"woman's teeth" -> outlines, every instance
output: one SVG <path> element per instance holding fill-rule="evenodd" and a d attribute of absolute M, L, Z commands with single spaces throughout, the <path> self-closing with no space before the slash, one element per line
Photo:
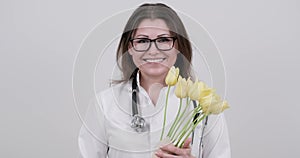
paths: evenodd
<path fill-rule="evenodd" d="M 161 58 L 157 59 L 144 59 L 144 61 L 149 62 L 161 62 L 166 58 Z"/>

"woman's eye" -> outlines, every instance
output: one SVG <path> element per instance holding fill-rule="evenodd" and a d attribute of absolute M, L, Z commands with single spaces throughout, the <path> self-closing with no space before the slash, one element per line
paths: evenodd
<path fill-rule="evenodd" d="M 165 37 L 164 39 L 164 37 L 162 38 L 157 39 L 157 42 L 162 43 L 169 42 L 173 40 L 170 38 Z"/>
<path fill-rule="evenodd" d="M 139 39 L 135 42 L 138 43 L 149 43 L 149 40 L 147 39 Z"/>

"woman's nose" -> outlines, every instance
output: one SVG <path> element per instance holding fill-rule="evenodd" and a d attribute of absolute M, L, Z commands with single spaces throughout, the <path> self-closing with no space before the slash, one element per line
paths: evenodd
<path fill-rule="evenodd" d="M 160 52 L 156 46 L 154 41 L 152 42 L 151 43 L 149 50 L 146 52 L 153 55 L 155 54 L 158 54 Z"/>

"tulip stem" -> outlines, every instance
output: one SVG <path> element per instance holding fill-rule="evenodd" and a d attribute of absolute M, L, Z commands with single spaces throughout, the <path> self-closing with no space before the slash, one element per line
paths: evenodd
<path fill-rule="evenodd" d="M 161 142 L 164 134 L 166 119 L 166 114 L 168 102 L 168 98 L 170 89 L 171 86 L 168 86 L 167 94 L 166 99 L 166 101 L 164 109 L 164 117 L 162 131 L 160 139 Z"/>
<path fill-rule="evenodd" d="M 198 110 L 196 109 L 198 108 L 191 110 L 188 114 L 184 119 L 182 119 L 180 124 L 182 124 L 184 120 L 188 119 L 186 120 L 188 120 L 184 126 L 183 127 L 179 132 L 177 135 L 177 131 L 179 128 L 179 126 L 176 130 L 171 138 L 172 138 L 171 140 L 175 139 L 179 140 L 181 140 L 177 138 L 181 138 L 186 132 L 191 125 L 189 125 L 193 122 L 188 121 L 191 120 L 195 116 Z M 189 115 L 192 114 L 192 116 Z"/>
<path fill-rule="evenodd" d="M 174 125 L 174 127 L 171 132 L 171 129 L 168 134 L 169 137 L 172 138 L 173 138 L 173 137 L 177 132 L 179 128 L 178 126 L 182 124 L 184 120 L 188 117 L 189 113 L 186 114 L 188 115 L 183 118 L 184 115 L 189 106 L 188 106 L 190 103 L 190 101 L 188 97 L 186 100 L 186 106 L 185 108 L 179 117 L 175 125 L 175 122 L 172 126 Z"/>
<path fill-rule="evenodd" d="M 197 124 L 197 122 L 195 121 L 197 121 L 199 117 L 197 118 L 191 122 L 189 121 L 187 122 L 178 134 L 177 134 L 175 138 L 177 138 L 177 140 L 175 144 L 177 145 L 175 146 L 181 147 L 179 146 L 182 141 L 183 136 L 184 137 L 188 137 L 190 133 L 191 132 L 189 132 L 191 128 L 193 132 L 193 125 Z M 192 110 L 191 113 L 192 111 L 192 116 L 188 118 L 191 118 L 187 120 L 192 120 L 201 109 L 201 108 L 199 105 L 198 107 Z M 173 139 L 174 137 L 176 135 L 173 135 Z M 189 133 L 188 135 L 186 134 Z"/>
<path fill-rule="evenodd" d="M 175 145 L 178 147 L 183 147 L 181 146 L 185 143 L 184 142 L 195 129 L 201 121 L 205 118 L 206 118 L 207 115 L 203 115 L 202 117 L 198 117 L 197 119 L 192 122 L 194 122 L 194 126 L 193 124 L 192 128 L 189 128 L 188 132 L 182 140 L 182 137 L 179 141 L 179 144 Z"/>
<path fill-rule="evenodd" d="M 180 104 L 179 108 L 177 112 L 177 114 L 173 123 L 167 135 L 168 136 L 170 137 L 173 131 L 174 131 L 175 125 L 176 127 L 180 119 L 180 117 L 179 117 L 182 106 L 182 98 L 180 98 Z"/>

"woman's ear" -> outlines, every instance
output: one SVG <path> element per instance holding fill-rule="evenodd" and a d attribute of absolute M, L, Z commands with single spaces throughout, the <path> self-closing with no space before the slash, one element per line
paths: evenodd
<path fill-rule="evenodd" d="M 128 46 L 128 53 L 131 55 L 133 55 L 133 51 L 132 46 Z"/>

